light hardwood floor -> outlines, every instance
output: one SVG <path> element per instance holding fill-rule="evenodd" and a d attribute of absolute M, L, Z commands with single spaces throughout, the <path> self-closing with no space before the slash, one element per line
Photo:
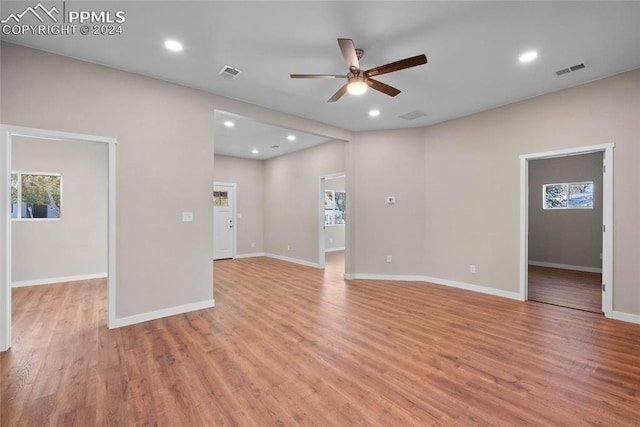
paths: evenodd
<path fill-rule="evenodd" d="M 598 273 L 593 273 L 535 266 L 529 266 L 528 291 L 529 300 L 597 313 L 602 313 L 602 275 Z"/>
<path fill-rule="evenodd" d="M 14 347 L 1 355 L 1 426 L 75 425 L 80 426 L 211 426 L 215 425 L 252 426 L 315 425 L 322 426 L 576 425 L 637 426 L 640 419 L 640 326 L 607 319 L 600 315 L 536 303 L 520 302 L 431 284 L 360 280 L 344 282 L 341 277 L 339 254 L 328 254 L 327 272 L 267 258 L 228 260 L 215 262 L 215 308 L 113 330 L 106 330 L 105 284 L 99 281 L 14 289 Z"/>

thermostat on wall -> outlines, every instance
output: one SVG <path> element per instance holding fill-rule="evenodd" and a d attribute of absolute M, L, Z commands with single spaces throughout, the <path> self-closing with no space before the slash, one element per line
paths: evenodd
<path fill-rule="evenodd" d="M 394 205 L 396 203 L 396 199 L 395 196 L 388 196 L 387 199 L 387 204 L 390 205 Z"/>

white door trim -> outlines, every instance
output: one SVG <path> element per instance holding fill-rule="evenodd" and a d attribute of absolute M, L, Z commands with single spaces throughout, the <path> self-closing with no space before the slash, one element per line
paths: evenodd
<path fill-rule="evenodd" d="M 215 181 L 213 185 L 212 192 L 215 186 L 227 186 L 232 187 L 233 194 L 232 201 L 232 215 L 233 221 L 232 240 L 232 258 L 235 259 L 237 255 L 237 229 L 238 225 L 237 210 L 237 183 L 221 182 Z M 213 203 L 212 204 L 212 209 L 214 221 L 215 223 L 215 213 Z M 215 242 L 212 249 L 215 251 Z M 212 254 L 212 259 L 214 259 L 214 254 Z"/>
<path fill-rule="evenodd" d="M 114 327 L 116 310 L 116 149 L 117 139 L 106 137 L 0 124 L 0 157 L 4 159 L 0 164 L 0 242 L 0 272 L 0 294 L 2 301 L 0 305 L 0 351 L 6 351 L 11 345 L 11 220 L 8 213 L 10 204 L 10 185 L 12 137 L 17 136 L 90 143 L 106 143 L 108 147 L 108 225 L 107 296 L 108 328 Z"/>
<path fill-rule="evenodd" d="M 318 205 L 318 267 L 322 269 L 325 267 L 325 245 L 324 202 L 325 180 L 335 178 L 346 177 L 346 172 L 340 172 L 338 173 L 328 174 L 319 176 Z M 345 246 L 347 243 L 345 238 L 345 240 Z"/>
<path fill-rule="evenodd" d="M 553 158 L 598 152 L 604 152 L 603 191 L 603 248 L 602 271 L 603 282 L 606 286 L 606 290 L 603 294 L 603 310 L 605 317 L 613 317 L 613 293 L 614 289 L 613 272 L 613 155 L 614 143 L 603 144 L 522 155 L 520 157 L 520 288 L 519 295 L 521 300 L 526 301 L 528 297 L 528 273 L 527 269 L 528 259 L 528 160 Z"/>

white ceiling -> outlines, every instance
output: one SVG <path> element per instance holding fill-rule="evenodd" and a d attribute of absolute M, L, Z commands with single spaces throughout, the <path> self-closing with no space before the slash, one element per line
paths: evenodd
<path fill-rule="evenodd" d="M 640 67 L 640 1 L 487 2 L 481 1 L 354 1 L 279 1 L 210 1 L 68 2 L 64 6 L 68 9 L 126 11 L 122 36 L 1 36 L 5 40 L 178 83 L 355 131 L 425 126 L 584 83 Z M 395 99 L 372 90 L 359 97 L 347 94 L 336 103 L 326 103 L 327 99 L 343 84 L 342 80 L 289 79 L 289 73 L 316 73 L 345 74 L 346 66 L 337 43 L 336 38 L 350 38 L 366 52 L 360 64 L 365 69 L 423 53 L 427 54 L 428 64 L 382 76 L 377 79 L 403 91 Z M 2 18 L 37 2 L 2 2 Z M 184 44 L 184 50 L 179 53 L 170 53 L 162 46 L 166 38 L 176 38 Z M 243 70 L 236 80 L 219 77 L 218 71 L 227 64 Z M 519 64 L 518 55 L 532 49 L 539 51 L 539 58 L 531 64 Z M 584 62 L 587 68 L 560 76 L 555 76 L 555 71 Z M 417 110 L 424 111 L 426 116 L 409 121 L 398 116 Z M 230 150 L 229 142 L 217 137 L 216 150 Z M 376 118 L 368 117 L 368 110 L 378 108 L 382 114 Z M 267 140 L 268 147 L 279 143 Z"/>
<path fill-rule="evenodd" d="M 214 116 L 215 126 L 215 153 L 222 155 L 262 160 L 280 156 L 321 144 L 330 141 L 328 138 L 292 130 L 263 123 L 244 117 L 224 112 L 216 111 Z M 233 127 L 227 127 L 224 123 L 229 121 L 233 123 Z M 296 138 L 292 141 L 288 140 L 289 135 Z M 252 150 L 258 150 L 258 153 L 253 153 Z"/>

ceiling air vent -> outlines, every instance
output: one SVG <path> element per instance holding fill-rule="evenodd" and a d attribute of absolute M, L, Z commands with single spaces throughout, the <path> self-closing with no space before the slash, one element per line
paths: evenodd
<path fill-rule="evenodd" d="M 399 116 L 399 117 L 404 119 L 407 120 L 413 120 L 422 117 L 427 116 L 427 113 L 423 111 L 419 110 L 416 110 L 409 112 Z"/>
<path fill-rule="evenodd" d="M 555 74 L 558 76 L 579 70 L 585 68 L 585 64 L 581 63 L 573 66 L 556 71 Z"/>
<path fill-rule="evenodd" d="M 242 72 L 240 69 L 233 67 L 229 65 L 224 65 L 221 69 L 218 74 L 228 79 L 233 80 Z"/>

